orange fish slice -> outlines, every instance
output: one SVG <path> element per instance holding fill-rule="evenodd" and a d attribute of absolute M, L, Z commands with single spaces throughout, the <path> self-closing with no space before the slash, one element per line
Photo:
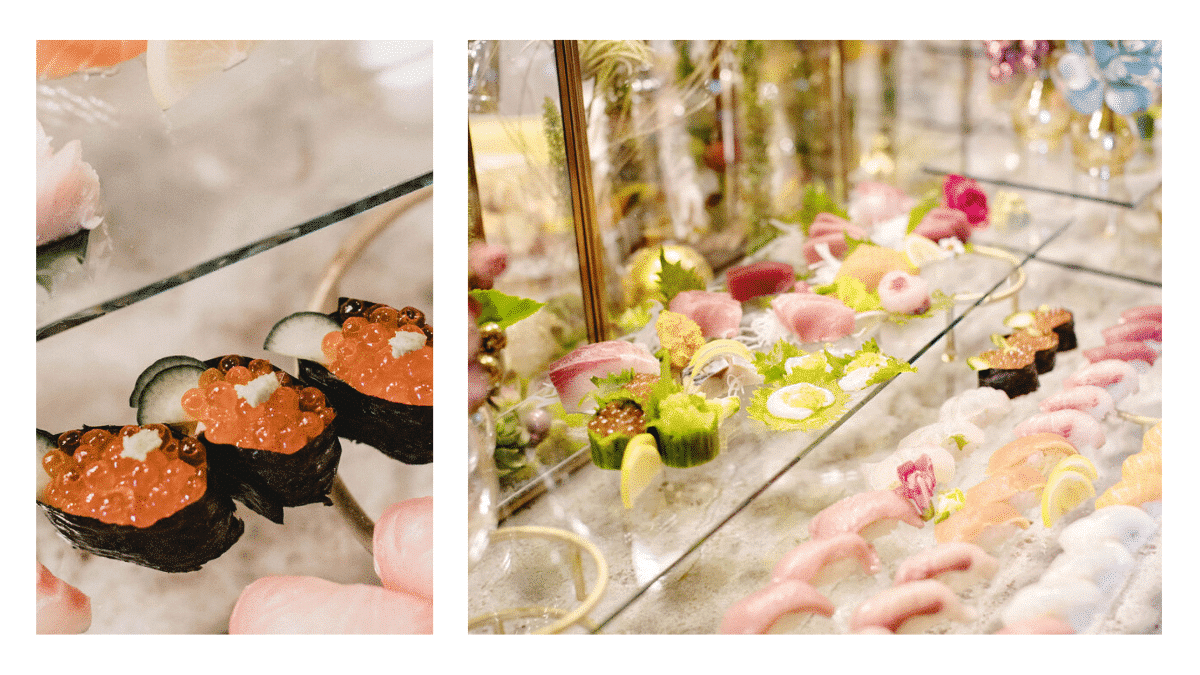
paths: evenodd
<path fill-rule="evenodd" d="M 145 52 L 147 48 L 147 40 L 38 40 L 36 48 L 37 68 L 37 78 L 42 79 L 53 79 L 65 77 L 74 73 L 91 68 L 104 68 L 113 66 L 133 58 Z"/>

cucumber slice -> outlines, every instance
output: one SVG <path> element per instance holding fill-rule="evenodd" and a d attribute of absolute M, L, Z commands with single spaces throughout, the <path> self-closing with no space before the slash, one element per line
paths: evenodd
<path fill-rule="evenodd" d="M 275 353 L 315 362 L 324 365 L 330 365 L 321 348 L 324 338 L 328 333 L 341 330 L 340 324 L 334 319 L 324 314 L 316 312 L 298 312 L 285 317 L 275 324 L 266 337 L 263 348 Z"/>
<path fill-rule="evenodd" d="M 142 392 L 147 382 L 159 373 L 168 368 L 179 365 L 188 364 L 205 368 L 202 361 L 190 356 L 174 355 L 160 358 L 144 370 L 138 377 L 129 399 L 129 406 L 134 408 L 138 407 Z"/>
<path fill-rule="evenodd" d="M 182 409 L 181 398 L 187 390 L 198 386 L 199 377 L 207 368 L 202 364 L 198 366 L 186 363 L 167 368 L 154 376 L 144 386 L 137 408 L 137 424 L 142 425 L 156 423 L 169 424 L 181 424 L 195 421 Z"/>

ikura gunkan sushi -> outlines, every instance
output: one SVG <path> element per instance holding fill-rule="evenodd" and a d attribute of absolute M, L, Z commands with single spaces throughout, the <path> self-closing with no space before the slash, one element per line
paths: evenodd
<path fill-rule="evenodd" d="M 283 523 L 283 508 L 315 503 L 332 504 L 329 497 L 342 451 L 333 425 L 337 415 L 321 391 L 300 381 L 265 360 L 235 355 L 227 355 L 202 362 L 185 356 L 166 357 L 151 365 L 139 380 L 142 390 L 133 392 L 138 401 L 139 421 L 172 424 L 201 423 L 201 435 L 209 446 L 210 464 L 233 497 L 274 522 Z"/>
<path fill-rule="evenodd" d="M 38 505 L 58 531 L 76 547 L 106 557 L 134 563 L 167 572 L 192 572 L 231 548 L 244 531 L 243 522 L 234 516 L 234 503 L 212 478 L 205 445 L 194 437 L 182 435 L 161 424 L 85 427 L 54 435 L 38 430 Z"/>
<path fill-rule="evenodd" d="M 421 311 L 408 306 L 398 310 L 387 305 L 342 297 L 334 313 L 299 312 L 284 318 L 270 331 L 263 348 L 299 358 L 300 378 L 320 388 L 339 415 L 339 434 L 344 438 L 371 445 L 390 457 L 409 464 L 425 464 L 433 461 L 432 424 L 432 388 L 433 332 Z"/>

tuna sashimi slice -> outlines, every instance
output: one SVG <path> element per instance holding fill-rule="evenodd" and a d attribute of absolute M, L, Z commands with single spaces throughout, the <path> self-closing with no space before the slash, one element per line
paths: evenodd
<path fill-rule="evenodd" d="M 234 607 L 229 623 L 229 634 L 428 634 L 432 632 L 432 604 L 429 599 L 365 584 L 344 585 L 318 578 L 293 576 L 289 577 L 265 577 L 254 582 L 245 588 Z"/>
<path fill-rule="evenodd" d="M 58 578 L 41 563 L 37 563 L 37 608 L 36 613 L 37 623 L 36 630 L 37 634 L 77 634 L 85 632 L 91 625 L 91 606 L 89 597 L 76 588 Z"/>
<path fill-rule="evenodd" d="M 835 341 L 853 333 L 855 328 L 855 312 L 836 297 L 810 293 L 783 293 L 771 300 L 771 307 L 779 321 L 804 342 L 818 342 Z"/>
<path fill-rule="evenodd" d="M 1117 359 L 1128 362 L 1135 362 L 1140 361 L 1152 366 L 1159 356 L 1159 352 L 1142 341 L 1121 341 L 1090 349 L 1084 350 L 1083 355 L 1092 363 L 1113 359 Z"/>
<path fill-rule="evenodd" d="M 755 297 L 791 291 L 796 282 L 794 267 L 787 263 L 772 261 L 761 261 L 751 264 L 730 268 L 726 274 L 726 283 L 731 297 L 740 303 Z"/>
<path fill-rule="evenodd" d="M 669 303 L 669 311 L 680 313 L 690 318 L 699 325 L 702 334 L 706 339 L 719 338 L 732 338 L 737 335 L 743 312 L 741 305 L 730 293 L 692 290 L 679 292 Z"/>
<path fill-rule="evenodd" d="M 1162 341 L 1162 322 L 1151 319 L 1141 319 L 1118 323 L 1103 330 L 1102 334 L 1106 345 L 1120 342 L 1133 341 L 1138 342 L 1147 340 Z"/>
<path fill-rule="evenodd" d="M 569 413 L 579 412 L 582 399 L 596 388 L 591 381 L 591 377 L 601 377 L 631 369 L 636 373 L 658 375 L 661 371 L 659 362 L 645 346 L 621 340 L 611 340 L 581 346 L 549 366 L 549 377 L 559 396 L 565 410 Z"/>

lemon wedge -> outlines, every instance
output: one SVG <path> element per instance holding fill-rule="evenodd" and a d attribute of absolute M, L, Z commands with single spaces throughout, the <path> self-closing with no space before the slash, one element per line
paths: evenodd
<path fill-rule="evenodd" d="M 1095 489 L 1091 479 L 1079 471 L 1067 469 L 1052 473 L 1042 493 L 1041 506 L 1043 524 L 1048 528 L 1052 527 L 1064 514 L 1076 508 L 1095 496 Z"/>
<path fill-rule="evenodd" d="M 183 98 L 205 79 L 230 68 L 246 59 L 257 41 L 207 40 L 150 40 L 147 45 L 146 62 L 149 82 L 152 93 L 162 109 L 166 110 Z"/>
<path fill-rule="evenodd" d="M 1081 454 L 1073 454 L 1065 457 L 1058 462 L 1054 467 L 1050 475 L 1052 476 L 1063 471 L 1074 471 L 1083 474 L 1091 481 L 1097 480 L 1098 476 L 1098 472 L 1095 466 L 1088 458 Z"/>
<path fill-rule="evenodd" d="M 921 267 L 928 263 L 943 259 L 951 256 L 950 252 L 940 248 L 936 243 L 924 236 L 916 234 L 908 234 L 903 241 L 903 251 L 913 265 Z"/>
<path fill-rule="evenodd" d="M 620 469 L 621 475 L 620 491 L 622 502 L 625 508 L 631 508 L 637 499 L 655 480 L 664 467 L 653 436 L 647 432 L 636 436 L 630 440 L 625 449 Z"/>

